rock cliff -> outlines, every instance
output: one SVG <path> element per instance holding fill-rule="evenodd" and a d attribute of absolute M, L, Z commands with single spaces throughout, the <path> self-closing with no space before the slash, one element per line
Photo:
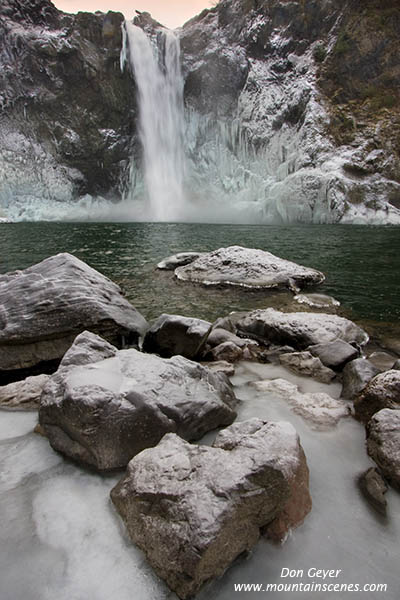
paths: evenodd
<path fill-rule="evenodd" d="M 397 49 L 400 27 L 400 0 L 223 0 L 213 8 L 202 12 L 178 31 L 181 41 L 183 71 L 185 82 L 187 171 L 191 202 L 209 215 L 208 208 L 239 221 L 400 223 L 400 119 L 399 100 L 400 66 Z M 0 58 L 3 66 L 0 76 L 0 206 L 13 218 L 55 218 L 49 205 L 65 206 L 71 200 L 77 201 L 73 218 L 87 218 L 95 207 L 91 197 L 117 202 L 127 180 L 132 152 L 140 160 L 140 146 L 137 142 L 135 90 L 129 68 L 120 72 L 123 17 L 120 13 L 67 15 L 57 10 L 49 0 L 3 0 L 0 9 Z M 149 34 L 156 33 L 159 25 L 145 12 L 135 22 Z"/>

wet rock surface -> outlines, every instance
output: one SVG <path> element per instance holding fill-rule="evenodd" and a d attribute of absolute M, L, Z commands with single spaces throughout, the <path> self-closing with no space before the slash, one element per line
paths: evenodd
<path fill-rule="evenodd" d="M 42 375 L 29 377 L 21 381 L 14 382 L 4 386 L 0 386 L 0 408 L 7 408 L 24 410 L 39 409 L 41 395 L 43 390 L 49 379 L 49 375 Z"/>
<path fill-rule="evenodd" d="M 376 375 L 368 384 L 359 395 L 354 398 L 354 405 L 356 417 L 364 423 L 367 423 L 374 414 L 382 409 L 388 408 L 391 409 L 400 409 L 400 371 L 396 370 L 390 370 L 383 373 Z"/>
<path fill-rule="evenodd" d="M 227 248 L 221 248 L 202 256 L 186 266 L 180 267 L 175 270 L 176 277 L 182 281 L 211 285 L 238 286 L 257 289 L 281 287 L 297 288 L 320 283 L 325 279 L 324 275 L 320 272 L 280 258 L 262 250 L 244 248 L 240 246 L 232 246 Z"/>
<path fill-rule="evenodd" d="M 211 323 L 204 320 L 176 315 L 163 314 L 157 319 L 147 331 L 143 343 L 143 350 L 150 353 L 153 352 L 158 354 L 163 357 L 170 357 L 176 355 L 180 355 L 191 359 L 197 357 L 200 353 L 206 341 L 212 326 Z"/>
<path fill-rule="evenodd" d="M 251 549 L 258 540 L 261 528 L 267 527 L 267 534 L 279 538 L 283 537 L 289 528 L 300 523 L 312 507 L 308 489 L 308 470 L 305 457 L 294 428 L 288 422 L 268 423 L 257 418 L 230 426 L 218 435 L 212 447 L 189 445 L 174 434 L 167 434 L 156 447 L 142 452 L 129 463 L 126 477 L 111 491 L 112 500 L 125 523 L 131 538 L 145 553 L 152 567 L 182 599 L 192 597 L 205 582 L 222 574 L 238 555 Z"/>
<path fill-rule="evenodd" d="M 343 340 L 338 339 L 333 342 L 311 346 L 308 349 L 311 354 L 319 358 L 324 365 L 334 370 L 342 370 L 345 364 L 357 358 L 359 354 L 358 350 Z"/>
<path fill-rule="evenodd" d="M 200 365 L 179 356 L 167 360 L 132 349 L 118 351 L 99 337 L 89 332 L 84 332 L 76 338 L 73 346 L 66 354 L 57 372 L 51 377 L 42 394 L 39 419 L 52 447 L 74 460 L 94 467 L 99 470 L 108 470 L 125 466 L 134 455 L 146 448 L 156 445 L 166 432 L 175 432 L 187 440 L 198 439 L 208 431 L 219 426 L 231 424 L 236 415 L 234 408 L 236 400 L 229 382 L 224 374 L 215 374 Z"/>
<path fill-rule="evenodd" d="M 367 334 L 360 328 L 349 320 L 339 316 L 321 313 L 284 313 L 270 308 L 263 310 L 256 310 L 249 313 L 237 322 L 237 328 L 240 334 L 249 336 L 265 344 L 289 345 L 298 350 L 304 350 L 310 345 L 330 343 L 338 339 L 349 343 L 364 344 L 368 339 Z"/>
<path fill-rule="evenodd" d="M 400 410 L 393 410 L 386 408 L 376 413 L 375 413 L 367 425 L 367 447 L 368 453 L 376 463 L 383 474 L 390 483 L 400 491 Z"/>
<path fill-rule="evenodd" d="M 343 387 L 342 396 L 350 400 L 355 398 L 365 387 L 372 378 L 378 375 L 379 371 L 368 359 L 358 358 L 348 363 L 347 363 L 343 370 L 342 377 Z"/>
<path fill-rule="evenodd" d="M 60 360 L 75 338 L 83 329 L 88 329 L 103 336 L 111 342 L 121 346 L 124 342 L 137 345 L 139 337 L 147 327 L 146 319 L 123 297 L 119 287 L 101 274 L 70 254 L 62 253 L 47 259 L 22 271 L 17 271 L 0 276 L 0 372 L 12 372 L 33 367 L 43 362 Z"/>

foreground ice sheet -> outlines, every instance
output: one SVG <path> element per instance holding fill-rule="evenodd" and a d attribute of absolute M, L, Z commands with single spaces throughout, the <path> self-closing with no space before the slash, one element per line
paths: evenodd
<path fill-rule="evenodd" d="M 30 433 L 11 440 L 5 426 L 0 444 L 1 456 L 8 452 L 7 465 L 8 478 L 0 483 L 0 509 L 1 513 L 0 554 L 1 600 L 158 600 L 177 598 L 155 576 L 144 560 L 143 556 L 129 541 L 110 504 L 109 491 L 119 478 L 119 474 L 104 478 L 84 471 L 58 457 L 43 438 Z M 300 435 L 310 469 L 313 509 L 303 526 L 296 530 L 282 548 L 261 540 L 249 560 L 240 560 L 221 578 L 199 594 L 198 600 L 226 600 L 261 596 L 255 592 L 235 592 L 234 583 L 313 583 L 306 575 L 310 567 L 343 570 L 334 583 L 387 583 L 388 591 L 384 594 L 370 592 L 359 595 L 366 599 L 397 600 L 400 522 L 400 496 L 393 491 L 388 492 L 388 520 L 376 516 L 363 500 L 356 485 L 356 477 L 372 464 L 364 448 L 364 429 L 352 419 L 344 420 L 334 431 L 316 432 L 300 417 L 295 416 L 283 400 L 269 397 L 267 402 L 255 392 L 249 381 L 288 376 L 282 367 L 244 363 L 238 369 L 234 381 L 238 397 L 242 400 L 239 419 L 243 420 L 255 416 L 275 420 L 287 420 L 293 423 Z M 324 391 L 336 397 L 340 394 L 340 386 L 311 383 L 309 379 L 292 376 L 292 380 L 304 391 Z M 323 600 L 352 598 L 352 593 L 323 592 L 300 596 Z M 304 577 L 292 580 L 280 578 L 283 567 L 304 570 Z M 296 596 L 291 592 L 269 592 L 267 597 L 289 600 Z M 10 427 L 17 433 L 17 421 L 26 417 L 20 413 L 14 413 Z M 23 449 L 27 443 L 35 453 L 34 465 Z M 0 423 L 10 415 L 0 412 Z M 26 423 L 20 431 L 26 434 Z"/>

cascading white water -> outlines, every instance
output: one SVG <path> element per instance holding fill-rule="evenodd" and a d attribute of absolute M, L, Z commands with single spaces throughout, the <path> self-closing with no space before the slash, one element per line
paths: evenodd
<path fill-rule="evenodd" d="M 160 29 L 159 37 L 160 47 L 156 46 L 143 30 L 129 22 L 125 22 L 125 28 L 128 45 L 128 53 L 125 44 L 121 57 L 122 67 L 127 56 L 135 75 L 139 102 L 139 134 L 143 149 L 143 169 L 148 203 L 145 216 L 151 220 L 162 221 L 181 220 L 185 206 L 184 187 L 185 157 L 184 148 L 184 124 L 183 81 L 180 64 L 180 48 L 179 39 L 168 29 Z"/>

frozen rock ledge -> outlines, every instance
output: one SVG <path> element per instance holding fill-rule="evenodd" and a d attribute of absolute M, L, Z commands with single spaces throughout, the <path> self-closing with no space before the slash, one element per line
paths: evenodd
<path fill-rule="evenodd" d="M 237 415 L 234 409 L 236 400 L 228 379 L 224 374 L 215 374 L 198 364 L 179 356 L 167 360 L 154 355 L 145 354 L 133 349 L 119 351 L 101 338 L 89 332 L 84 332 L 76 338 L 74 344 L 64 357 L 57 372 L 51 378 L 43 391 L 39 413 L 39 420 L 53 448 L 75 460 L 92 466 L 101 471 L 123 467 L 139 452 L 158 443 L 165 433 L 174 432 L 188 440 L 199 439 L 207 432 L 220 426 L 231 424 Z"/>
<path fill-rule="evenodd" d="M 312 507 L 308 487 L 308 469 L 304 453 L 294 428 L 287 422 L 265 422 L 258 418 L 229 426 L 218 435 L 212 447 L 190 445 L 174 434 L 167 434 L 156 447 L 142 452 L 129 463 L 126 475 L 111 493 L 112 500 L 127 526 L 131 538 L 144 552 L 157 573 L 180 598 L 185 599 L 194 595 L 205 582 L 222 574 L 237 556 L 253 547 L 259 538 L 261 527 L 271 537 L 282 540 L 289 528 L 300 524 Z"/>
<path fill-rule="evenodd" d="M 296 290 L 307 285 L 314 285 L 322 283 L 325 278 L 323 273 L 280 258 L 268 252 L 262 250 L 245 248 L 240 246 L 232 246 L 219 249 L 201 256 L 189 264 L 175 269 L 175 275 L 179 280 L 207 285 L 228 285 L 256 289 L 264 289 L 280 287 L 287 287 Z"/>

